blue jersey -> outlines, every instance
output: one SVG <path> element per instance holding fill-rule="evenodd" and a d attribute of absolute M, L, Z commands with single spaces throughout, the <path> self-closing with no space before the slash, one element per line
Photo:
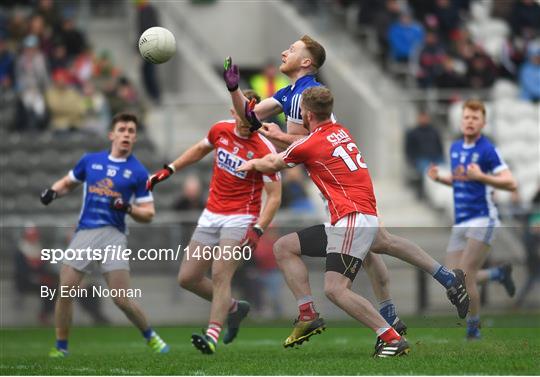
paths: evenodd
<path fill-rule="evenodd" d="M 153 201 L 152 194 L 146 190 L 146 184 L 148 173 L 144 166 L 132 155 L 127 158 L 120 159 L 111 157 L 107 151 L 85 154 L 69 174 L 70 179 L 76 182 L 84 182 L 83 202 L 77 230 L 82 229 L 90 229 L 108 226 L 113 226 L 122 232 L 126 232 L 125 213 L 110 208 L 111 197 L 122 197 L 125 203 L 133 201 L 137 203 L 149 202 Z"/>
<path fill-rule="evenodd" d="M 483 173 L 492 174 L 496 174 L 508 168 L 495 148 L 485 136 L 481 136 L 474 144 L 468 145 L 464 143 L 464 140 L 459 140 L 453 143 L 450 150 L 450 155 L 453 183 L 455 222 L 457 224 L 478 217 L 489 217 L 495 220 L 498 216 L 496 208 L 492 200 L 493 190 L 491 187 L 477 181 L 468 180 L 466 173 L 467 166 L 472 163 L 478 164 Z"/>
<path fill-rule="evenodd" d="M 322 84 L 316 81 L 315 75 L 305 75 L 300 78 L 292 85 L 287 86 L 281 89 L 274 94 L 273 98 L 279 102 L 282 108 L 283 112 L 286 116 L 287 120 L 298 124 L 302 124 L 302 120 L 300 108 L 301 95 L 304 90 L 316 86 L 321 86 Z"/>

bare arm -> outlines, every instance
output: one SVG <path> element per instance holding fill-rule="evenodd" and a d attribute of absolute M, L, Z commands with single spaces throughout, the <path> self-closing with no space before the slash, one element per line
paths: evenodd
<path fill-rule="evenodd" d="M 263 127 L 259 128 L 259 132 L 269 139 L 276 147 L 280 151 L 284 150 L 290 145 L 296 141 L 306 136 L 309 132 L 302 126 L 288 120 L 287 125 L 288 132 L 286 133 L 282 132 L 280 128 L 277 124 L 273 123 L 263 123 Z"/>
<path fill-rule="evenodd" d="M 281 181 L 274 181 L 270 182 L 266 182 L 264 185 L 264 189 L 267 195 L 265 204 L 261 212 L 261 214 L 257 222 L 258 225 L 264 230 L 268 227 L 280 206 L 281 203 L 282 185 Z"/>
<path fill-rule="evenodd" d="M 510 169 L 505 169 L 493 175 L 483 173 L 480 168 L 477 164 L 470 164 L 467 168 L 467 176 L 471 179 L 491 186 L 498 189 L 509 191 L 515 191 L 517 188 L 517 184 L 511 173 Z"/>
<path fill-rule="evenodd" d="M 206 140 L 201 140 L 196 144 L 191 147 L 183 153 L 174 161 L 169 165 L 174 167 L 174 171 L 180 170 L 194 163 L 199 161 L 203 158 L 214 149 L 212 146 L 208 144 Z"/>
<path fill-rule="evenodd" d="M 55 182 L 50 188 L 56 192 L 58 197 L 63 196 L 69 193 L 79 186 L 79 182 L 73 180 L 70 176 L 71 175 L 67 175 Z"/>
<path fill-rule="evenodd" d="M 136 221 L 142 223 L 150 223 L 155 215 L 155 210 L 153 202 L 144 202 L 146 203 L 134 204 L 131 207 L 130 216 Z"/>
<path fill-rule="evenodd" d="M 253 109 L 256 115 L 259 120 L 263 120 L 275 115 L 279 114 L 282 110 L 281 105 L 277 101 L 272 98 L 266 98 L 259 103 L 255 105 L 254 109 Z M 241 90 L 238 89 L 233 92 L 230 92 L 231 97 L 234 108 L 237 114 L 241 117 L 243 121 L 247 121 L 244 116 L 245 112 L 245 106 L 247 99 L 244 95 Z"/>
<path fill-rule="evenodd" d="M 239 167 L 238 166 L 237 171 L 245 171 L 256 170 L 263 173 L 273 173 L 284 169 L 288 167 L 280 154 L 269 154 L 262 158 L 250 160 L 244 163 Z"/>
<path fill-rule="evenodd" d="M 445 175 L 440 175 L 439 169 L 436 165 L 432 164 L 429 168 L 427 174 L 430 178 L 436 182 L 449 186 L 453 186 L 453 180 L 451 175 L 443 176 Z"/>

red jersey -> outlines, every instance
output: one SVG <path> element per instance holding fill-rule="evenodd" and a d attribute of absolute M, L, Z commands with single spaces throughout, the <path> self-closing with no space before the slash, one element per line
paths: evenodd
<path fill-rule="evenodd" d="M 310 135 L 290 145 L 283 155 L 285 162 L 290 168 L 303 162 L 311 178 L 328 202 L 332 225 L 351 212 L 356 212 L 376 216 L 376 202 L 371 179 L 366 165 L 348 129 L 339 124 L 330 121 L 315 129 Z"/>
<path fill-rule="evenodd" d="M 257 132 L 252 133 L 249 137 L 242 137 L 235 132 L 235 120 L 220 121 L 213 125 L 208 134 L 206 140 L 215 149 L 214 158 L 213 174 L 210 184 L 209 195 L 206 207 L 209 211 L 219 214 L 247 214 L 259 216 L 261 207 L 261 198 L 264 182 L 276 181 L 280 180 L 280 173 L 266 175 L 256 171 L 244 172 L 237 172 L 236 168 L 248 160 L 262 157 L 270 153 L 277 153 L 271 142 Z"/>

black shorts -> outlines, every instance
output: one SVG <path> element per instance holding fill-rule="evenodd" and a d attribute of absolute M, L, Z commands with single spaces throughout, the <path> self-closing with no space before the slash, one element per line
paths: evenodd
<path fill-rule="evenodd" d="M 337 253 L 329 253 L 327 256 L 327 237 L 324 224 L 320 224 L 307 228 L 303 229 L 297 232 L 299 239 L 301 255 L 312 257 L 322 257 L 326 258 L 326 271 L 334 271 L 339 273 L 354 281 L 356 275 L 362 264 L 362 260 L 353 256 Z"/>

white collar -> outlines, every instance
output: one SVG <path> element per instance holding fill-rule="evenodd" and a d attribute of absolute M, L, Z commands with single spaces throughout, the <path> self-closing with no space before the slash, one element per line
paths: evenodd
<path fill-rule="evenodd" d="M 127 160 L 127 158 L 116 158 L 109 154 L 108 157 L 108 159 L 112 161 L 117 163 L 126 162 Z"/>

